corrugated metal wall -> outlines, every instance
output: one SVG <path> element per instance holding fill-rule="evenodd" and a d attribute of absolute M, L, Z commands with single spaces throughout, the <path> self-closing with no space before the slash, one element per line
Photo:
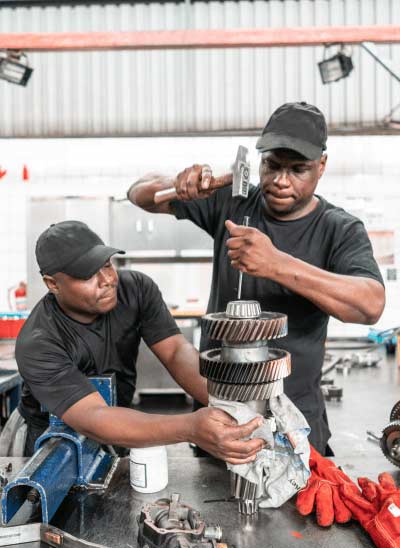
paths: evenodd
<path fill-rule="evenodd" d="M 331 126 L 377 124 L 400 99 L 400 85 L 364 51 L 355 45 L 353 52 L 355 70 L 348 79 L 326 86 L 321 84 L 316 62 L 323 58 L 323 47 L 223 50 L 134 52 L 130 51 L 51 53 L 35 53 L 28 56 L 35 71 L 26 89 L 0 81 L 0 136 L 113 136 L 229 130 L 261 129 L 272 110 L 285 101 L 304 100 L 318 105 L 325 113 Z M 400 24 L 400 0 L 242 0 L 237 2 L 162 3 L 78 6 L 0 8 L 0 32 L 116 31 L 198 28 L 279 27 L 326 25 Z M 377 47 L 381 55 L 390 59 L 400 72 L 400 45 Z"/>

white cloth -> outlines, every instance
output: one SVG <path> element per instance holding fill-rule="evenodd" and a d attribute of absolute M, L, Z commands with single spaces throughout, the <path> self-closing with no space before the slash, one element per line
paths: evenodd
<path fill-rule="evenodd" d="M 263 424 L 252 433 L 251 438 L 261 438 L 266 441 L 267 447 L 259 451 L 254 462 L 240 465 L 227 464 L 228 469 L 257 485 L 257 497 L 262 499 L 259 503 L 259 507 L 279 507 L 305 486 L 310 475 L 309 463 L 310 449 L 307 437 L 310 432 L 310 428 L 304 416 L 285 394 L 269 399 L 269 405 L 273 418 L 263 418 Z M 226 412 L 237 420 L 238 424 L 243 424 L 260 415 L 251 409 L 246 403 L 222 400 L 209 395 L 209 406 L 216 407 Z"/>

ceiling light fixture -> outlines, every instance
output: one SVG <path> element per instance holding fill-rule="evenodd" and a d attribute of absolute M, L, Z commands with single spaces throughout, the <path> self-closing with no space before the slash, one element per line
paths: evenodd
<path fill-rule="evenodd" d="M 351 52 L 346 51 L 344 46 L 342 45 L 340 50 L 334 55 L 326 60 L 325 56 L 328 48 L 326 45 L 324 52 L 324 59 L 320 62 L 318 64 L 323 84 L 335 82 L 348 76 L 353 69 L 353 64 L 351 56 Z"/>
<path fill-rule="evenodd" d="M 0 79 L 22 86 L 26 86 L 33 71 L 33 69 L 29 67 L 27 57 L 23 52 L 11 50 L 0 51 Z"/>

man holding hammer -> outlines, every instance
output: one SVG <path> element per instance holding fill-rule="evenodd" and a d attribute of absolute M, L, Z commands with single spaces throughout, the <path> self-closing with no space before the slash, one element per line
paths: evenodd
<path fill-rule="evenodd" d="M 255 145 L 261 154 L 259 187 L 250 187 L 247 199 L 232 197 L 232 173 L 215 179 L 209 166 L 194 165 L 180 173 L 174 181 L 162 176 L 147 176 L 133 184 L 128 193 L 129 200 L 149 212 L 173 214 L 179 219 L 189 219 L 214 237 L 213 279 L 207 312 L 224 311 L 228 301 L 236 300 L 239 277 L 235 269 L 247 274 L 243 279 L 242 298 L 259 300 L 262 310 L 287 313 L 289 324 L 288 336 L 280 340 L 280 346 L 290 352 L 292 357 L 292 373 L 285 381 L 285 392 L 306 417 L 311 428 L 310 443 L 325 456 L 331 454 L 328 444 L 330 433 L 320 383 L 328 321 L 333 316 L 344 322 L 375 324 L 383 311 L 385 295 L 382 277 L 373 256 L 369 238 L 362 222 L 342 209 L 331 204 L 314 192 L 325 170 L 327 159 L 326 153 L 327 129 L 323 114 L 314 106 L 304 103 L 289 103 L 281 106 L 272 115 Z M 155 203 L 155 193 L 172 185 L 176 190 L 163 203 Z M 211 342 L 202 338 L 201 351 L 211 347 Z M 242 226 L 244 217 L 250 217 L 249 226 Z"/>

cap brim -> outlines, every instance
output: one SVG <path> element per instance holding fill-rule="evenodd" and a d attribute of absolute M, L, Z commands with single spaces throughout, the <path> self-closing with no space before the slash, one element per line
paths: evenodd
<path fill-rule="evenodd" d="M 261 135 L 256 144 L 256 149 L 262 152 L 278 149 L 289 149 L 297 152 L 309 160 L 315 160 L 321 157 L 323 149 L 309 142 L 286 135 L 277 134 L 272 132 Z"/>
<path fill-rule="evenodd" d="M 125 254 L 125 251 L 112 247 L 99 244 L 91 249 L 83 256 L 69 264 L 61 270 L 62 272 L 72 277 L 80 279 L 89 279 L 104 266 L 105 263 L 115 254 Z"/>

